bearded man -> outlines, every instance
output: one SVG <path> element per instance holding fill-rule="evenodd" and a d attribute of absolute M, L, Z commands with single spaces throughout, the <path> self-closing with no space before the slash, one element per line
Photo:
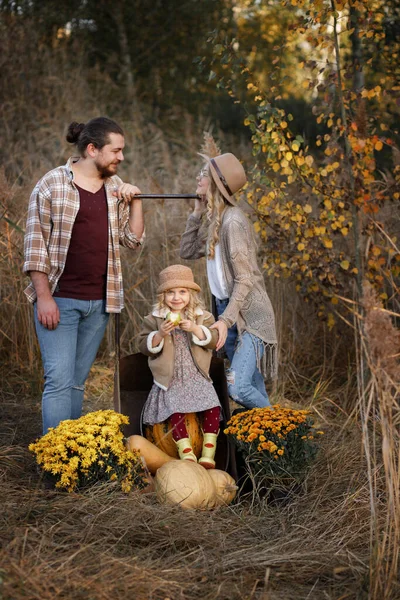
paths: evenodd
<path fill-rule="evenodd" d="M 81 416 L 85 382 L 104 334 L 110 313 L 119 313 L 123 307 L 123 291 L 119 244 L 134 250 L 143 245 L 144 227 L 142 201 L 135 196 L 141 192 L 138 187 L 122 181 L 117 175 L 118 166 L 124 159 L 124 134 L 122 128 L 114 121 L 105 117 L 91 119 L 87 124 L 72 122 L 68 128 L 67 141 L 77 146 L 80 156 L 70 158 L 66 165 L 58 167 L 47 173 L 36 185 L 30 198 L 25 238 L 25 260 L 23 270 L 30 275 L 31 281 L 25 292 L 30 302 L 34 303 L 34 320 L 42 357 L 45 383 L 42 400 L 43 434 L 66 419 L 75 419 Z"/>

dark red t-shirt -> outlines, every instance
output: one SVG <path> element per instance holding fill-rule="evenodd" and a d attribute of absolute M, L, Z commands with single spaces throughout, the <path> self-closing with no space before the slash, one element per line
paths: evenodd
<path fill-rule="evenodd" d="M 65 266 L 64 270 L 58 282 L 54 296 L 86 300 L 96 300 L 105 299 L 106 295 L 107 262 L 108 256 L 108 213 L 106 193 L 103 185 L 97 193 L 92 193 L 80 187 L 75 184 L 80 196 L 80 205 L 73 228 Z"/>

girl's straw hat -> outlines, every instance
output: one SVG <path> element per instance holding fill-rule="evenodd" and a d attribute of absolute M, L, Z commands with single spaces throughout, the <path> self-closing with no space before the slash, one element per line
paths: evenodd
<path fill-rule="evenodd" d="M 236 201 L 234 194 L 241 189 L 246 182 L 247 178 L 243 167 L 239 160 L 231 153 L 227 153 L 211 158 L 206 157 L 209 165 L 210 173 L 221 193 L 230 204 L 235 205 Z"/>
<path fill-rule="evenodd" d="M 192 289 L 199 292 L 201 288 L 194 282 L 194 278 L 192 270 L 190 268 L 180 264 L 172 265 L 160 272 L 159 279 L 159 286 L 156 292 L 159 294 L 173 288 L 182 287 Z"/>

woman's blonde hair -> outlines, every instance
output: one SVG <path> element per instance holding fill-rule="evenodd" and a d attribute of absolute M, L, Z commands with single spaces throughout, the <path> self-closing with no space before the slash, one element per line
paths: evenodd
<path fill-rule="evenodd" d="M 184 288 L 184 286 L 178 286 L 188 290 L 190 299 L 185 311 L 188 319 L 195 322 L 195 312 L 197 308 L 205 309 L 205 305 L 203 300 L 198 292 L 189 288 Z M 153 310 L 161 310 L 165 308 L 169 308 L 165 301 L 165 293 L 169 290 L 167 290 L 157 295 L 156 303 L 153 306 Z"/>
<path fill-rule="evenodd" d="M 208 258 L 213 259 L 215 255 L 215 245 L 219 243 L 219 234 L 223 213 L 228 203 L 227 202 L 216 185 L 213 178 L 210 175 L 210 184 L 208 188 L 206 196 L 207 200 L 207 211 L 206 215 L 209 222 L 207 245 L 207 254 Z"/>

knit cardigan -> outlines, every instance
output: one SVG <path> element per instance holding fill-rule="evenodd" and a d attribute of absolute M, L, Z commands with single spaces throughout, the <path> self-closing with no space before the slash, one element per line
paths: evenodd
<path fill-rule="evenodd" d="M 265 288 L 264 280 L 257 262 L 257 248 L 251 224 L 241 209 L 233 206 L 227 206 L 223 213 L 219 236 L 223 274 L 229 295 L 229 302 L 223 314 L 219 316 L 219 320 L 225 322 L 228 328 L 236 323 L 239 335 L 246 331 L 262 340 L 265 348 L 262 359 L 258 357 L 258 363 L 264 375 L 270 375 L 273 379 L 277 373 L 277 338 L 274 313 L 269 297 Z M 197 259 L 206 255 L 206 247 L 208 227 L 208 223 L 203 223 L 202 219 L 191 214 L 188 219 L 185 231 L 181 239 L 180 256 L 185 259 Z"/>

